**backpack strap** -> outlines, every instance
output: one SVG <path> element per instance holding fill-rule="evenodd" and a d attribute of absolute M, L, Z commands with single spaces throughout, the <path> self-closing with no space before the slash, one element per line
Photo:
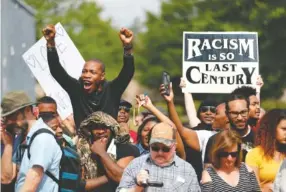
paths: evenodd
<path fill-rule="evenodd" d="M 52 135 L 55 139 L 57 143 L 58 143 L 57 139 L 52 131 L 49 130 L 45 128 L 40 128 L 42 129 L 37 130 L 31 137 L 29 144 L 27 147 L 27 151 L 28 149 L 27 153 L 29 160 L 31 156 L 30 152 L 30 148 L 32 144 L 32 143 L 36 136 L 40 134 L 45 133 Z M 59 179 L 57 179 L 52 173 L 51 174 L 48 170 L 44 173 L 48 176 L 55 182 L 58 184 L 59 184 Z M 60 147 L 61 149 L 61 146 Z"/>

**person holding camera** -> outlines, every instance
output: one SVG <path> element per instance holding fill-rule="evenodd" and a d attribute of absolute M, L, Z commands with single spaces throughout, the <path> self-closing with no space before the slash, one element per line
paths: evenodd
<path fill-rule="evenodd" d="M 145 191 L 145 189 L 148 191 L 165 191 L 163 192 L 174 191 L 196 192 L 200 191 L 200 188 L 197 179 L 196 173 L 191 165 L 176 155 L 176 129 L 170 125 L 166 123 L 157 123 L 153 128 L 150 133 L 150 142 L 149 140 L 150 153 L 139 157 L 133 160 L 127 167 L 124 171 L 122 178 L 120 182 L 119 186 L 116 191 L 118 192 L 129 191 Z"/>
<path fill-rule="evenodd" d="M 118 76 L 113 81 L 107 81 L 105 78 L 105 66 L 103 62 L 97 59 L 90 60 L 85 63 L 80 78 L 76 80 L 67 73 L 60 63 L 58 53 L 57 53 L 55 40 L 56 36 L 55 25 L 48 25 L 42 31 L 47 43 L 47 55 L 48 63 L 51 74 L 55 79 L 68 94 L 72 104 L 74 114 L 74 118 L 77 129 L 79 128 L 81 122 L 90 114 L 97 111 L 102 111 L 110 115 L 116 119 L 121 96 L 131 80 L 134 74 L 134 59 L 132 53 L 132 48 L 133 32 L 126 28 L 122 28 L 119 33 L 119 36 L 124 48 L 123 67 Z"/>

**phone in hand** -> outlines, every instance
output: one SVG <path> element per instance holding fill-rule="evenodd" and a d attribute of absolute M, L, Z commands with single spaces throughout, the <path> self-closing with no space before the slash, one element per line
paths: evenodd
<path fill-rule="evenodd" d="M 162 74 L 162 84 L 164 84 L 165 88 L 165 95 L 169 96 L 170 94 L 170 86 L 169 88 L 170 82 L 170 76 L 168 72 L 164 71 Z"/>

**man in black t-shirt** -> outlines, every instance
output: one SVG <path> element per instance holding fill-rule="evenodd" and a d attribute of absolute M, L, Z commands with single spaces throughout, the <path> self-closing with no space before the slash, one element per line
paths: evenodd
<path fill-rule="evenodd" d="M 230 94 L 230 96 L 226 102 L 226 114 L 229 120 L 230 124 L 230 129 L 231 129 L 236 132 L 241 136 L 242 142 L 243 158 L 243 162 L 245 159 L 245 157 L 248 151 L 253 148 L 254 138 L 254 134 L 247 122 L 248 122 L 249 114 L 249 99 L 241 95 Z M 213 135 L 213 136 L 209 138 L 206 148 L 204 161 L 205 165 L 211 163 L 211 161 L 209 158 L 210 153 L 212 144 L 215 140 L 216 135 Z"/>
<path fill-rule="evenodd" d="M 80 78 L 76 79 L 70 76 L 65 70 L 60 63 L 59 56 L 57 52 L 55 40 L 56 34 L 55 26 L 49 25 L 43 29 L 43 34 L 47 42 L 47 58 L 49 67 L 51 74 L 54 78 L 69 95 L 73 109 L 74 119 L 77 129 L 79 128 L 80 124 L 87 116 L 96 111 L 102 111 L 110 115 L 115 119 L 117 116 L 118 108 L 121 96 L 131 80 L 134 74 L 135 69 L 134 66 L 134 58 L 132 54 L 132 50 L 133 32 L 125 28 L 122 28 L 119 33 L 119 37 L 122 43 L 124 52 L 123 59 L 123 66 L 118 76 L 110 82 L 105 79 L 105 65 L 100 59 L 94 59 L 87 61 L 84 65 Z"/>
<path fill-rule="evenodd" d="M 86 182 L 85 187 L 86 191 L 109 192 L 114 192 L 119 183 L 125 167 L 129 164 L 131 160 L 132 160 L 140 155 L 138 149 L 128 142 L 130 137 L 128 133 L 120 130 L 119 125 L 114 118 L 107 114 L 102 112 L 94 112 L 86 119 L 81 123 L 80 130 L 80 138 L 78 144 L 78 150 L 81 160 L 82 172 L 83 178 Z"/>

